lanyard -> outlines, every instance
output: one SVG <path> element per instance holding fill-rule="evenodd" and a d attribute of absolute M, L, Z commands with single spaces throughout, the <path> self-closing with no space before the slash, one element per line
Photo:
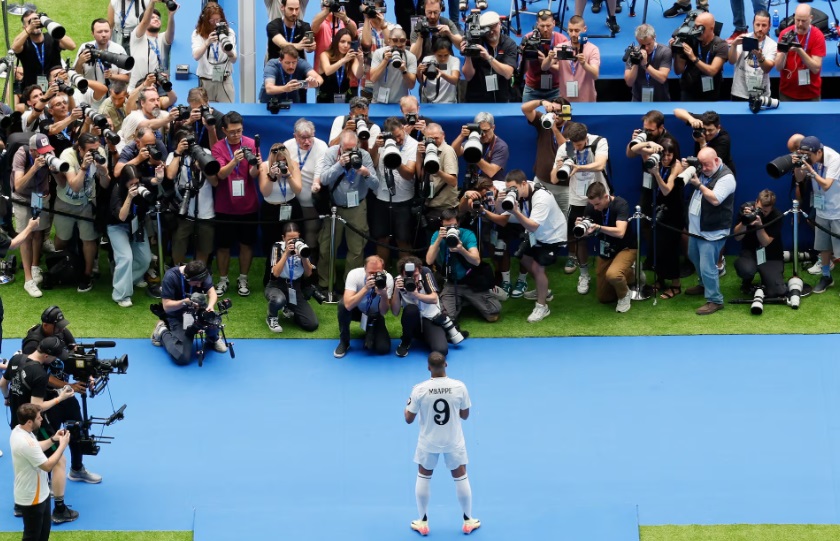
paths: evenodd
<path fill-rule="evenodd" d="M 218 64 L 219 54 L 219 43 L 217 43 L 210 47 L 213 53 L 214 59 L 214 64 Z"/>
<path fill-rule="evenodd" d="M 286 74 L 284 69 L 283 69 L 281 65 L 278 73 L 281 79 L 282 85 L 280 86 L 285 86 L 288 82 L 286 78 Z M 290 80 L 293 75 L 289 75 L 289 80 Z M 288 94 L 288 92 L 287 92 L 283 94 Z"/>
<path fill-rule="evenodd" d="M 336 72 L 336 76 L 338 85 L 338 92 L 341 92 L 341 87 L 344 79 L 345 71 L 344 67 L 342 67 Z M 386 79 L 387 77 L 387 66 L 386 68 Z"/>
<path fill-rule="evenodd" d="M 121 17 L 121 29 L 125 30 L 125 23 L 127 19 L 128 13 L 131 9 L 135 1 L 136 0 L 131 0 L 126 10 L 122 12 Z"/>
<path fill-rule="evenodd" d="M 667 180 L 670 175 L 670 167 L 660 167 L 660 176 L 663 180 L 663 181 L 667 182 Z M 660 190 L 662 189 L 658 187 Z"/>
<path fill-rule="evenodd" d="M 230 154 L 231 160 L 234 160 L 234 152 L 227 139 L 225 139 L 225 143 Z M 235 170 L 238 174 L 244 178 L 244 177 L 239 170 L 240 166 L 241 166 L 241 162 L 235 167 L 234 172 Z M 241 149 L 242 145 L 240 142 L 240 147 Z"/>
<path fill-rule="evenodd" d="M 278 186 L 279 186 L 283 197 L 284 203 L 286 202 L 287 184 L 285 177 L 282 182 L 278 182 Z"/>
<path fill-rule="evenodd" d="M 609 225 L 610 207 L 608 206 L 606 210 L 603 214 L 604 218 L 602 225 L 605 226 L 609 227 Z"/>
<path fill-rule="evenodd" d="M 816 163 L 815 165 L 814 163 L 814 168 L 818 175 L 822 177 L 826 176 L 825 175 L 825 165 L 822 163 Z M 820 184 L 815 181 L 814 183 L 817 187 L 819 191 L 822 191 Z"/>
<path fill-rule="evenodd" d="M 299 161 L 298 159 L 300 169 L 302 170 L 312 150 L 312 147 L 301 159 L 301 155 L 299 145 L 297 150 Z M 314 145 L 313 143 L 313 147 L 314 149 Z"/>
<path fill-rule="evenodd" d="M 556 136 L 554 135 L 552 130 L 552 142 L 553 140 L 552 148 L 555 154 L 559 147 L 559 146 L 557 142 Z M 565 122 L 560 128 L 560 133 L 563 135 L 566 124 Z"/>
<path fill-rule="evenodd" d="M 287 258 L 287 266 L 289 278 L 288 278 L 290 285 L 293 284 L 294 278 L 295 255 L 292 255 Z"/>
<path fill-rule="evenodd" d="M 714 43 L 712 41 L 709 51 L 707 52 L 706 57 L 704 61 L 704 63 L 709 64 L 709 62 L 714 46 L 713 48 Z M 702 44 L 698 44 L 698 55 L 697 53 L 698 58 L 702 58 Z"/>
<path fill-rule="evenodd" d="M 30 42 L 35 50 L 38 60 L 41 65 L 42 69 L 42 74 L 46 74 L 45 57 L 45 53 L 44 48 L 45 42 L 40 43 L 40 49 L 35 42 L 33 42 L 30 37 Z"/>
<path fill-rule="evenodd" d="M 586 158 L 586 150 L 582 151 L 575 151 L 577 165 L 587 165 Z"/>
<path fill-rule="evenodd" d="M 291 36 L 289 36 L 288 29 L 284 23 L 283 27 L 284 31 L 284 35 L 288 43 L 294 43 L 295 34 L 296 30 L 297 24 L 291 28 Z"/>
<path fill-rule="evenodd" d="M 147 43 L 148 51 L 150 52 L 154 50 L 158 62 L 158 66 L 162 68 L 162 63 L 160 54 L 160 50 L 157 41 L 156 37 L 154 41 L 147 38 Z M 154 70 L 149 69 L 150 72 Z"/>
<path fill-rule="evenodd" d="M 352 188 L 354 184 L 356 177 L 356 170 L 351 168 L 347 173 L 346 176 L 347 180 L 351 187 Z"/>
<path fill-rule="evenodd" d="M 812 27 L 809 28 L 804 45 L 802 46 L 804 51 L 807 52 L 807 50 L 810 38 L 810 35 Z M 797 64 L 801 58 L 797 53 L 794 57 L 794 67 L 793 71 L 795 71 Z M 803 60 L 803 68 L 806 67 Z M 798 34 L 796 37 L 799 42 Z M 801 40 L 800 43 L 801 45 Z"/>
<path fill-rule="evenodd" d="M 647 65 L 652 66 L 653 61 L 654 61 L 656 49 L 657 47 L 655 46 L 648 60 Z M 646 85 L 646 86 L 650 86 L 650 74 L 645 69 Z"/>
<path fill-rule="evenodd" d="M 198 134 L 196 139 L 199 143 L 201 141 L 206 131 L 206 127 L 204 126 L 202 122 L 196 121 L 195 124 L 194 131 Z M 199 131 L 199 127 L 200 125 L 201 129 Z"/>
<path fill-rule="evenodd" d="M 530 205 L 528 200 L 523 200 L 522 203 L 522 208 L 523 212 L 526 216 L 526 217 L 530 218 L 531 205 Z"/>
<path fill-rule="evenodd" d="M 496 139 L 495 135 L 491 146 L 488 147 L 485 152 L 483 157 L 487 162 L 488 160 L 489 162 L 488 157 L 492 157 L 493 149 L 494 151 L 496 140 Z"/>

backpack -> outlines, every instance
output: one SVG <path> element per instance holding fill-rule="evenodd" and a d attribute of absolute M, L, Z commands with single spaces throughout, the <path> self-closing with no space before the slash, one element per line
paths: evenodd
<path fill-rule="evenodd" d="M 67 250 L 53 252 L 45 255 L 47 271 L 44 275 L 44 281 L 42 285 L 42 289 L 49 289 L 56 285 L 77 285 L 82 277 L 84 270 L 84 260 L 79 254 L 71 252 Z"/>
<path fill-rule="evenodd" d="M 827 14 L 815 8 L 811 8 L 812 20 L 811 25 L 819 29 L 826 37 L 830 37 L 832 34 L 832 28 L 829 22 L 829 18 Z M 790 15 L 790 16 L 780 21 L 779 26 L 774 30 L 776 37 L 786 28 L 794 25 L 794 15 Z"/>
<path fill-rule="evenodd" d="M 611 181 L 612 176 L 611 163 L 608 156 L 607 162 L 603 174 L 610 193 L 615 193 Z M 593 158 L 593 160 L 598 143 L 604 138 L 598 135 L 588 147 L 591 151 Z M 575 150 L 572 142 L 567 140 L 566 145 L 566 158 L 574 156 Z"/>

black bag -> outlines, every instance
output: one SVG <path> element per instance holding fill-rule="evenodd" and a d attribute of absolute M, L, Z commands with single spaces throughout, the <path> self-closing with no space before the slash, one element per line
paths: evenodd
<path fill-rule="evenodd" d="M 811 13 L 813 18 L 811 25 L 822 31 L 825 36 L 831 36 L 831 30 L 829 22 L 829 18 L 827 14 L 815 8 L 811 8 Z M 775 34 L 777 38 L 780 35 L 781 31 L 790 26 L 794 26 L 794 15 L 791 15 L 780 22 L 779 27 L 775 29 Z"/>
<path fill-rule="evenodd" d="M 81 255 L 65 250 L 53 252 L 45 255 L 47 270 L 44 276 L 44 281 L 42 285 L 42 289 L 49 289 L 56 285 L 78 285 L 83 274 L 84 270 L 84 261 Z"/>
<path fill-rule="evenodd" d="M 343 179 L 345 175 L 343 172 L 337 180 L 327 189 L 322 188 L 319 192 L 313 194 L 313 205 L 316 211 L 320 215 L 327 215 L 331 214 L 331 209 L 333 201 L 332 199 L 332 195 L 340 183 Z"/>
<path fill-rule="evenodd" d="M 557 262 L 559 248 L 555 245 L 541 245 L 534 247 L 535 256 L 534 254 L 534 260 L 543 267 L 547 267 L 552 265 Z M 524 240 L 523 242 L 528 242 L 528 240 Z"/>
<path fill-rule="evenodd" d="M 476 292 L 485 292 L 491 289 L 495 286 L 495 277 L 491 265 L 483 261 L 477 266 L 464 265 L 468 268 L 466 275 L 462 280 L 463 284 L 469 287 Z"/>

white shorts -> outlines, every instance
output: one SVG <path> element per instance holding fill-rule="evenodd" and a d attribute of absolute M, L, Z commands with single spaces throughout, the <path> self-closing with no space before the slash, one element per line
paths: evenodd
<path fill-rule="evenodd" d="M 466 448 L 462 447 L 451 453 L 434 453 L 426 451 L 418 447 L 415 452 L 414 459 L 415 463 L 427 470 L 433 471 L 441 454 L 444 456 L 446 466 L 450 471 L 455 469 L 462 465 L 468 464 L 468 460 Z"/>

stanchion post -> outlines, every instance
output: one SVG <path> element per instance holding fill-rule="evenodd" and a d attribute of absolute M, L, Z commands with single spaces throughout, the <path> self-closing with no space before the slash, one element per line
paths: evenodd
<path fill-rule="evenodd" d="M 338 301 L 334 297 L 335 267 L 335 261 L 336 253 L 335 238 L 337 214 L 337 207 L 333 206 L 331 209 L 330 240 L 330 256 L 328 281 L 327 304 L 337 304 Z"/>
<path fill-rule="evenodd" d="M 641 222 L 642 216 L 641 211 L 641 207 L 637 205 L 635 208 L 636 212 L 632 218 L 636 220 L 637 252 L 635 270 L 635 283 L 631 293 L 631 300 L 647 300 L 649 297 L 645 291 L 642 281 L 641 244 Z"/>
<path fill-rule="evenodd" d="M 799 276 L 799 256 L 798 247 L 799 225 L 799 201 L 795 199 L 792 201 L 793 217 L 793 276 Z"/>

